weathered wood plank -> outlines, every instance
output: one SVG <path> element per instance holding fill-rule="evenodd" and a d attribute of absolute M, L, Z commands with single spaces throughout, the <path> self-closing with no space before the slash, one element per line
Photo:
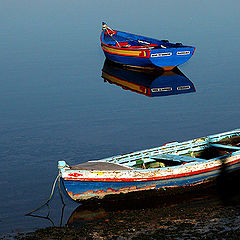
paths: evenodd
<path fill-rule="evenodd" d="M 71 166 L 71 169 L 80 170 L 129 170 L 130 168 L 123 166 L 121 166 L 117 164 L 105 162 L 96 161 L 87 161 L 89 162 L 82 163 L 77 165 Z"/>
<path fill-rule="evenodd" d="M 206 161 L 205 159 L 195 158 L 194 157 L 182 156 L 170 154 L 160 154 L 150 157 L 157 160 L 167 160 L 171 161 L 184 162 L 199 161 L 198 162 Z"/>
<path fill-rule="evenodd" d="M 228 145 L 218 144 L 211 144 L 210 146 L 218 148 L 220 148 L 232 150 L 240 150 L 240 147 Z"/>

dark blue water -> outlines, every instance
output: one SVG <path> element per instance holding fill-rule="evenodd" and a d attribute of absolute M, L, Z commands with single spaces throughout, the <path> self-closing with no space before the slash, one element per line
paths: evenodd
<path fill-rule="evenodd" d="M 239 11 L 240 3 L 235 1 L 221 2 L 215 0 L 210 2 L 198 1 L 121 1 L 41 1 L 11 0 L 1 2 L 0 15 L 0 157 L 1 161 L 0 174 L 0 233 L 26 231 L 52 225 L 48 220 L 37 218 L 25 217 L 24 214 L 39 206 L 48 199 L 52 184 L 57 174 L 57 160 L 65 159 L 70 165 L 93 159 L 97 159 L 117 154 L 158 146 L 167 142 L 181 141 L 239 128 L 239 94 L 240 90 L 239 77 L 239 60 L 240 50 L 237 44 L 240 38 L 239 25 L 240 20 Z M 125 31 L 196 46 L 195 54 L 189 62 L 178 68 L 194 85 L 197 91 L 192 93 L 151 98 L 122 88 L 116 85 L 107 83 L 101 77 L 105 58 L 100 47 L 99 38 L 102 21 L 106 21 L 111 27 Z M 61 215 L 61 201 L 56 193 L 50 205 L 50 215 L 57 225 Z M 63 221 L 63 225 L 77 205 L 65 197 L 66 205 Z"/>

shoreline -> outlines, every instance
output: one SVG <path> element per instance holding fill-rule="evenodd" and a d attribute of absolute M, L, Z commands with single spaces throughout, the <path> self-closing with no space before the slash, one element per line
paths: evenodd
<path fill-rule="evenodd" d="M 212 194 L 208 193 L 204 194 L 200 193 L 196 194 L 191 198 L 185 195 L 183 199 L 179 199 L 175 201 L 156 202 L 157 198 L 148 201 L 134 202 L 122 205 L 118 204 L 114 207 L 110 205 L 80 206 L 72 213 L 64 227 L 49 227 L 31 232 L 27 233 L 21 233 L 14 235 L 11 239 L 27 240 L 36 239 L 40 239 L 44 240 L 51 239 L 74 240 L 79 239 L 129 239 L 133 240 L 142 239 L 205 239 L 213 238 L 218 239 L 239 239 L 240 229 L 240 193 L 235 193 L 227 202 L 223 200 L 211 189 Z M 2 238 L 2 240 L 10 239 L 8 235 Z"/>

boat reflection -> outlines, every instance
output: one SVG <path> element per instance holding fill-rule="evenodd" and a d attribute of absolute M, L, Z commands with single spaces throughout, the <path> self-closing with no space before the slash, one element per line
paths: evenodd
<path fill-rule="evenodd" d="M 158 195 L 152 195 L 149 197 L 145 197 L 141 199 L 129 199 L 126 201 L 122 200 L 118 200 L 103 202 L 100 204 L 84 204 L 77 207 L 72 213 L 67 222 L 67 225 L 77 225 L 86 222 L 99 221 L 114 218 L 116 222 L 123 215 L 133 215 L 133 214 L 141 211 L 145 212 L 142 217 L 142 222 L 146 218 L 150 217 L 154 212 L 158 212 L 158 214 L 161 212 L 171 212 L 173 208 L 181 206 L 182 208 L 187 207 L 191 204 L 196 204 L 205 205 L 207 201 L 215 198 L 215 201 L 218 202 L 214 191 L 209 192 L 204 189 L 204 191 L 201 190 L 194 193 L 192 192 L 188 192 L 183 194 L 163 196 L 159 197 Z"/>
<path fill-rule="evenodd" d="M 30 217 L 42 219 L 44 219 L 50 222 L 52 227 L 62 227 L 63 225 L 63 219 L 64 213 L 65 205 L 66 204 L 62 205 L 61 211 L 58 212 L 61 212 L 60 222 L 58 224 L 55 218 L 54 220 L 51 216 L 50 218 L 50 208 L 48 204 L 46 204 L 47 208 L 48 209 L 47 214 L 44 215 L 40 214 L 35 214 L 33 213 L 27 214 L 24 216 Z"/>
<path fill-rule="evenodd" d="M 102 223 L 117 222 L 122 223 L 124 219 L 124 224 L 138 223 L 138 222 L 142 223 L 151 219 L 152 224 L 154 224 L 154 220 L 159 226 L 159 221 L 163 221 L 167 222 L 179 217 L 179 212 L 181 212 L 182 219 L 189 220 L 189 216 L 192 215 L 198 222 L 199 220 L 197 214 L 200 213 L 220 214 L 221 208 L 225 212 L 225 206 L 240 206 L 240 193 L 239 188 L 240 176 L 239 171 L 234 174 L 228 176 L 224 175 L 222 180 L 216 184 L 208 183 L 203 187 L 201 186 L 197 186 L 191 191 L 181 193 L 174 190 L 170 195 L 162 195 L 157 192 L 152 192 L 137 198 L 123 198 L 98 202 L 91 202 L 79 205 L 76 209 L 72 209 L 72 205 L 67 206 L 62 204 L 62 208 L 54 206 L 54 210 L 58 212 L 58 214 L 49 214 L 54 211 L 47 204 L 47 214 L 43 215 L 31 214 L 26 216 L 47 220 L 50 226 L 62 227 L 63 226 L 82 226 L 89 223 L 96 223 L 96 226 Z M 199 214 L 201 220 L 203 215 Z M 182 215 L 186 211 L 186 216 Z M 239 210 L 235 213 L 238 214 Z"/>
<path fill-rule="evenodd" d="M 239 206 L 240 202 L 240 194 L 239 190 L 236 190 L 236 185 L 239 181 L 239 174 L 237 174 L 228 178 L 228 183 L 231 183 L 234 187 L 229 190 L 223 189 L 216 188 L 216 186 L 211 184 L 207 185 L 203 188 L 201 187 L 197 188 L 193 191 L 186 192 L 181 194 L 172 194 L 165 196 L 153 195 L 139 199 L 112 201 L 103 202 L 102 204 L 84 204 L 79 206 L 73 211 L 66 224 L 76 226 L 84 224 L 84 223 L 97 221 L 98 223 L 103 222 L 116 222 L 120 223 L 124 220 L 125 224 L 130 223 L 133 218 L 136 223 L 138 222 L 142 223 L 147 221 L 147 219 L 151 219 L 152 224 L 155 220 L 157 225 L 161 221 L 170 221 L 174 218 L 177 218 L 180 210 L 183 220 L 187 220 L 191 214 L 195 220 L 199 222 L 199 218 L 195 213 L 202 212 L 211 212 L 213 216 L 215 213 L 220 214 L 221 210 L 225 211 L 225 206 Z M 231 197 L 226 201 L 222 199 L 222 194 L 225 192 Z M 182 215 L 186 211 L 186 216 Z"/>
<path fill-rule="evenodd" d="M 128 69 L 106 60 L 103 67 L 102 72 L 102 77 L 104 81 L 121 87 L 126 90 L 130 90 L 137 93 L 150 97 L 164 96 L 181 94 L 194 92 L 196 91 L 193 83 L 177 68 L 171 71 L 165 71 L 167 72 L 159 71 L 144 71 Z"/>

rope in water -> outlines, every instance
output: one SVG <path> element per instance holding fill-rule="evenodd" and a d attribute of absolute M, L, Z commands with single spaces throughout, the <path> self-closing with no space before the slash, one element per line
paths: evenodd
<path fill-rule="evenodd" d="M 35 212 L 37 211 L 49 203 L 53 195 L 54 191 L 57 181 L 58 181 L 58 185 L 61 198 L 61 200 L 64 206 L 66 204 L 64 203 L 62 194 L 60 184 L 60 178 L 61 174 L 59 173 L 54 182 L 52 188 L 51 193 L 48 200 L 43 204 L 39 207 L 24 215 L 30 215 Z"/>

